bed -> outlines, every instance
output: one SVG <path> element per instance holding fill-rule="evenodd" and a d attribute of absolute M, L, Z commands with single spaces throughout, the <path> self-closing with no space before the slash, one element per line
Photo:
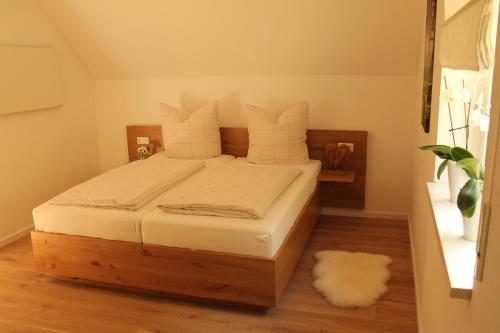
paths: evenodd
<path fill-rule="evenodd" d="M 267 211 L 263 218 L 256 220 L 244 220 L 240 218 L 221 218 L 214 216 L 201 216 L 167 213 L 157 208 L 145 217 L 142 222 L 142 232 L 144 244 L 156 245 L 235 254 L 271 258 L 276 254 L 297 217 L 309 198 L 316 191 L 318 174 L 321 169 L 321 162 L 312 159 L 308 164 L 292 167 L 301 169 L 302 173 L 278 198 Z M 246 159 L 239 158 L 232 164 L 249 165 Z"/>
<path fill-rule="evenodd" d="M 36 230 L 42 232 L 81 236 L 110 240 L 142 243 L 141 224 L 143 218 L 149 213 L 155 209 L 161 196 L 157 196 L 137 210 L 109 209 L 61 205 L 52 205 L 47 202 L 37 207 L 33 211 L 33 216 Z M 198 172 L 205 172 L 210 169 L 214 168 L 233 159 L 231 155 L 222 155 L 218 157 L 204 160 L 205 164 L 205 169 Z"/>
<path fill-rule="evenodd" d="M 162 294 L 211 302 L 237 304 L 259 308 L 268 308 L 276 305 L 282 294 L 320 214 L 320 201 L 317 178 L 320 167 L 319 162 L 311 162 L 301 176 L 283 193 L 266 214 L 266 218 L 251 226 L 236 228 L 237 221 L 212 217 L 213 225 L 203 231 L 211 235 L 196 243 L 195 230 L 203 217 L 181 216 L 160 212 L 152 205 L 142 219 L 140 240 L 106 239 L 86 234 L 68 235 L 56 230 L 39 230 L 32 232 L 32 240 L 35 265 L 38 271 L 87 283 Z M 221 128 L 222 153 L 244 158 L 248 149 L 248 134 L 246 129 L 232 128 Z M 161 150 L 161 135 L 159 125 L 129 127 L 129 155 L 131 160 L 136 158 L 135 136 L 149 136 L 156 150 Z M 324 143 L 329 141 L 328 133 L 334 136 L 336 131 L 319 131 L 312 134 L 308 142 L 310 157 L 322 159 Z M 216 242 L 221 233 L 219 229 L 225 226 L 227 231 L 226 237 L 238 242 Z M 188 235 L 189 239 L 179 242 L 178 238 Z M 261 243 L 254 242 L 260 235 Z M 246 243 L 242 239 L 252 240 Z"/>

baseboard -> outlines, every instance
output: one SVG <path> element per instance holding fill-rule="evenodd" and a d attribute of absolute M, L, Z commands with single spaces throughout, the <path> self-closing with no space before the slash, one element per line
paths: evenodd
<path fill-rule="evenodd" d="M 321 215 L 338 216 L 360 217 L 371 218 L 378 218 L 398 220 L 408 220 L 408 214 L 401 213 L 387 212 L 374 211 L 364 210 L 350 209 L 330 207 L 323 207 L 321 210 Z"/>
<path fill-rule="evenodd" d="M 30 232 L 34 227 L 31 223 L 30 225 L 19 230 L 1 239 L 0 240 L 0 248 L 5 246 L 29 234 Z"/>
<path fill-rule="evenodd" d="M 423 333 L 423 326 L 421 321 L 421 317 L 419 314 L 420 305 L 419 296 L 420 295 L 417 274 L 416 259 L 415 252 L 413 244 L 413 238 L 412 225 L 411 216 L 408 216 L 408 225 L 410 240 L 410 244 L 412 260 L 412 265 L 414 281 L 415 298 L 417 313 L 417 319 L 418 331 L 419 333 Z"/>

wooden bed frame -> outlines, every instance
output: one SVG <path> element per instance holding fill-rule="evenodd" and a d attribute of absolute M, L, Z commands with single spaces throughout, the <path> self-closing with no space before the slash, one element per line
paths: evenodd
<path fill-rule="evenodd" d="M 259 308 L 265 308 L 275 306 L 285 289 L 320 214 L 320 197 L 318 187 L 305 204 L 283 243 L 274 257 L 270 258 L 231 254 L 143 244 L 137 243 L 33 231 L 31 235 L 36 269 L 40 272 L 93 284 L 129 289 L 213 302 L 237 304 Z M 246 156 L 248 149 L 248 134 L 246 129 L 234 128 L 221 128 L 222 153 L 238 156 Z M 158 131 L 158 126 L 129 126 L 127 130 L 129 143 L 129 153 L 136 151 L 135 140 L 136 136 L 148 136 L 158 150 L 162 150 L 161 135 Z M 307 142 L 312 157 L 318 148 L 315 142 Z M 337 131 L 322 131 L 326 135 Z M 321 142 L 325 141 L 322 134 Z"/>

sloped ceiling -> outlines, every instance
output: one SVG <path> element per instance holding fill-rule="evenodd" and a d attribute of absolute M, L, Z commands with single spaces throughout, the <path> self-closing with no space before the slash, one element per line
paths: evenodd
<path fill-rule="evenodd" d="M 417 0 L 40 0 L 49 15 L 61 29 L 96 79 L 106 79 L 185 76 L 239 75 L 413 75 L 417 71 L 425 2 Z"/>

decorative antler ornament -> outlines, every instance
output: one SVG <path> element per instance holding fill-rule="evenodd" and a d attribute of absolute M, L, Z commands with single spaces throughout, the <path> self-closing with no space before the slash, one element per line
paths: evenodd
<path fill-rule="evenodd" d="M 334 170 L 341 170 L 344 162 L 350 157 L 351 151 L 348 146 L 343 144 L 339 145 L 335 143 L 328 143 L 325 148 L 325 154 L 328 161 Z"/>

